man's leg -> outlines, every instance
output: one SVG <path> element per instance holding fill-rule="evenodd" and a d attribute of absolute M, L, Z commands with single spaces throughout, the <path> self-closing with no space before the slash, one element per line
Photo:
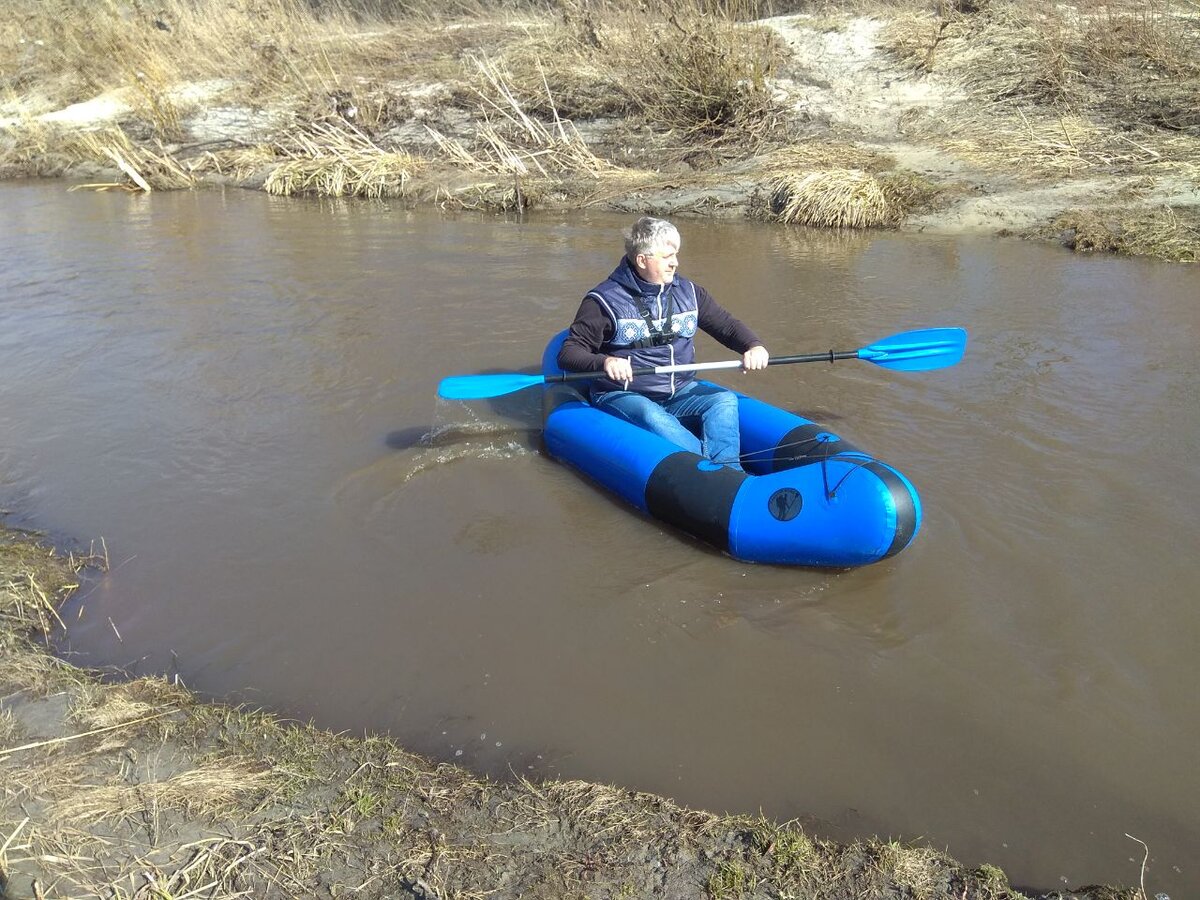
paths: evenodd
<path fill-rule="evenodd" d="M 702 454 L 702 442 L 675 417 L 658 403 L 634 392 L 626 391 L 611 391 L 599 395 L 593 399 L 594 406 L 609 413 L 623 418 L 664 438 L 693 453 Z"/>
<path fill-rule="evenodd" d="M 703 455 L 716 463 L 740 470 L 740 430 L 737 395 L 730 390 L 709 384 L 703 384 L 693 381 L 677 391 L 674 397 L 664 402 L 663 406 L 668 413 L 679 418 L 700 417 L 703 443 Z"/>

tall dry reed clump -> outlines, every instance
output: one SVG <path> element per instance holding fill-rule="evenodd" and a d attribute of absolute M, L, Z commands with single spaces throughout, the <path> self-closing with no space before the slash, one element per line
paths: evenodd
<path fill-rule="evenodd" d="M 660 131 L 678 131 L 679 140 L 752 143 L 766 138 L 780 123 L 765 81 L 779 64 L 784 48 L 774 31 L 742 21 L 758 14 L 763 3 L 687 0 L 659 9 L 627 0 L 558 0 L 552 27 L 529 32 L 528 39 L 506 47 L 503 59 L 519 92 L 535 99 L 531 112 L 548 113 L 544 98 L 553 96 L 558 114 L 570 118 L 632 117 Z"/>

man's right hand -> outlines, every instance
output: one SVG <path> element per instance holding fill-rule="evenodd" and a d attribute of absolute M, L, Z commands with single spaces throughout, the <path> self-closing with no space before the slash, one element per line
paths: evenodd
<path fill-rule="evenodd" d="M 627 358 L 608 356 L 604 362 L 604 372 L 610 380 L 627 386 L 634 376 L 631 363 Z"/>

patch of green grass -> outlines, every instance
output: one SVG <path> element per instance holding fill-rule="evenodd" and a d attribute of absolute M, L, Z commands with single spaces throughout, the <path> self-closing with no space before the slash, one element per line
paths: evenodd
<path fill-rule="evenodd" d="M 978 885 L 980 892 L 980 900 L 1023 900 L 1024 895 L 1017 893 L 1011 888 L 1006 874 L 998 867 L 988 864 L 983 864 L 974 870 L 973 874 L 978 880 Z"/>
<path fill-rule="evenodd" d="M 349 798 L 354 809 L 360 819 L 372 818 L 381 808 L 384 802 L 380 795 L 368 789 L 355 789 L 348 794 Z"/>
<path fill-rule="evenodd" d="M 786 825 L 775 827 L 771 840 L 765 851 L 770 854 L 773 874 L 777 880 L 792 880 L 808 876 L 817 868 L 819 860 L 816 848 L 810 838 L 797 828 Z"/>
<path fill-rule="evenodd" d="M 706 885 L 707 894 L 714 900 L 739 900 L 756 887 L 758 881 L 741 864 L 735 861 L 726 861 L 719 864 L 716 871 L 709 878 Z"/>

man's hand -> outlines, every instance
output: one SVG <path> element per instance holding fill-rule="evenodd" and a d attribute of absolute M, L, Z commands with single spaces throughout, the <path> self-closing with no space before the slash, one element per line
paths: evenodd
<path fill-rule="evenodd" d="M 746 351 L 743 356 L 743 371 L 749 371 L 767 368 L 769 361 L 769 354 L 765 347 L 761 345 L 757 345 Z"/>
<path fill-rule="evenodd" d="M 604 363 L 604 371 L 607 377 L 612 381 L 623 384 L 627 387 L 629 382 L 633 379 L 632 365 L 627 358 L 607 356 Z"/>

